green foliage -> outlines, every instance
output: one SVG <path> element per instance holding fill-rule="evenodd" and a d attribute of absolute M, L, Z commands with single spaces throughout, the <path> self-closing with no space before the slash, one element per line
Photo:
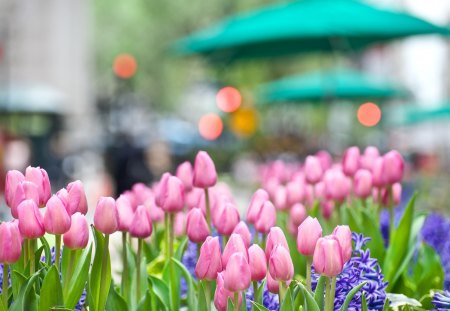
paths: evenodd
<path fill-rule="evenodd" d="M 38 311 L 45 311 L 50 310 L 54 307 L 63 306 L 63 293 L 60 281 L 59 273 L 56 266 L 52 265 L 48 271 L 45 277 L 41 288 L 39 302 L 39 306 Z"/>

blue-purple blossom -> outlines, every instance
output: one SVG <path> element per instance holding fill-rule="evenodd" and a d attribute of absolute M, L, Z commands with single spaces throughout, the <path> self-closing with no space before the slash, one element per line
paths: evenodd
<path fill-rule="evenodd" d="M 450 292 L 448 291 L 444 291 L 442 292 L 437 292 L 433 297 L 432 302 L 436 309 L 435 310 L 435 311 L 439 311 L 450 310 Z"/>
<path fill-rule="evenodd" d="M 276 294 L 270 293 L 267 288 L 267 285 L 264 286 L 262 301 L 263 306 L 272 311 L 278 311 L 279 309 L 279 304 L 278 295 Z M 245 292 L 247 307 L 248 311 L 252 310 L 252 304 L 251 302 L 254 298 L 253 286 L 250 286 L 246 293 Z M 259 287 L 260 283 L 258 283 Z"/>
<path fill-rule="evenodd" d="M 348 293 L 356 286 L 365 281 L 368 282 L 356 294 L 352 300 L 348 308 L 349 311 L 357 311 L 361 310 L 361 302 L 362 292 L 365 296 L 369 310 L 382 310 L 386 297 L 386 292 L 387 282 L 384 281 L 384 277 L 377 259 L 371 258 L 369 249 L 364 250 L 365 244 L 371 239 L 365 237 L 361 234 L 352 233 L 352 237 L 355 246 L 353 252 L 353 256 L 345 265 L 342 273 L 337 276 L 335 303 L 335 310 L 339 310 L 345 300 Z M 318 274 L 313 274 L 313 290 L 317 286 Z"/>
<path fill-rule="evenodd" d="M 187 248 L 183 255 L 182 260 L 182 262 L 195 280 L 196 278 L 195 273 L 195 269 L 197 261 L 198 246 L 197 244 L 190 241 L 188 241 Z M 180 288 L 181 292 L 181 297 L 186 297 L 188 290 L 187 284 L 185 279 L 183 277 L 181 280 L 181 284 Z"/>

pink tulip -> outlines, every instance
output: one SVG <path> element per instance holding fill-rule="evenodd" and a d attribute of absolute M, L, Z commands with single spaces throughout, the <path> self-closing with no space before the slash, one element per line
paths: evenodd
<path fill-rule="evenodd" d="M 320 181 L 322 177 L 323 173 L 322 167 L 320 162 L 318 158 L 314 156 L 307 156 L 305 162 L 304 168 L 305 176 L 306 181 L 310 184 L 314 184 Z"/>
<path fill-rule="evenodd" d="M 216 184 L 217 180 L 217 175 L 214 163 L 208 154 L 204 151 L 199 151 L 196 157 L 194 166 L 193 179 L 193 186 L 200 188 L 208 188 L 212 187 Z"/>
<path fill-rule="evenodd" d="M 326 196 L 325 186 L 325 182 L 321 181 L 314 185 L 314 197 L 317 201 L 318 200 L 322 201 Z"/>
<path fill-rule="evenodd" d="M 132 237 L 143 239 L 147 238 L 151 236 L 153 230 L 151 217 L 147 208 L 143 205 L 139 205 L 136 210 L 133 218 L 129 227 L 129 232 Z"/>
<path fill-rule="evenodd" d="M 130 202 L 126 195 L 120 195 L 118 199 L 116 200 L 116 204 L 119 220 L 119 225 L 118 230 L 124 232 L 128 232 L 134 216 L 134 211 Z"/>
<path fill-rule="evenodd" d="M 2 222 L 0 225 L 0 262 L 3 264 L 12 264 L 18 261 L 20 257 L 21 253 L 21 235 L 19 230 L 16 224 L 12 222 Z"/>
<path fill-rule="evenodd" d="M 248 250 L 250 270 L 251 270 L 251 280 L 254 281 L 259 281 L 263 280 L 267 273 L 267 263 L 264 251 L 263 251 L 259 245 L 255 244 L 253 244 Z"/>
<path fill-rule="evenodd" d="M 233 231 L 237 224 L 239 223 L 240 219 L 239 213 L 237 209 L 233 203 L 226 202 L 221 210 L 215 210 L 215 217 L 213 217 L 213 223 L 217 230 L 221 235 L 225 235 L 229 236 Z"/>
<path fill-rule="evenodd" d="M 275 196 L 276 190 L 280 184 L 280 181 L 277 179 L 273 177 L 272 177 L 265 181 L 264 184 L 264 188 L 267 192 L 268 193 L 270 198 L 276 197 Z"/>
<path fill-rule="evenodd" d="M 193 207 L 197 207 L 200 200 L 200 199 L 204 193 L 204 190 L 199 188 L 193 188 L 193 189 L 185 194 L 185 203 L 188 208 L 188 209 L 192 209 Z"/>
<path fill-rule="evenodd" d="M 180 237 L 185 235 L 186 233 L 186 214 L 183 212 L 180 212 L 176 213 L 174 221 L 174 234 L 176 237 Z"/>
<path fill-rule="evenodd" d="M 94 215 L 94 224 L 97 229 L 101 232 L 105 234 L 111 234 L 118 230 L 119 226 L 119 217 L 115 200 L 110 197 L 101 197 L 97 203 Z"/>
<path fill-rule="evenodd" d="M 300 225 L 298 228 L 297 243 L 297 248 L 300 253 L 305 256 L 313 256 L 314 252 L 318 239 L 322 236 L 322 229 L 320 224 L 317 218 L 313 218 L 309 215 Z"/>
<path fill-rule="evenodd" d="M 305 195 L 305 187 L 304 183 L 297 180 L 296 180 L 289 182 L 286 186 L 286 198 L 287 204 L 288 206 L 292 206 L 295 204 L 303 202 Z"/>
<path fill-rule="evenodd" d="M 186 226 L 186 231 L 189 238 L 191 242 L 197 243 L 201 243 L 205 241 L 210 234 L 210 231 L 204 215 L 199 208 L 194 208 L 189 211 L 187 215 Z"/>
<path fill-rule="evenodd" d="M 185 161 L 178 166 L 176 171 L 176 175 L 182 182 L 184 186 L 185 191 L 190 191 L 193 187 L 192 183 L 193 181 L 193 169 L 191 164 L 189 161 Z"/>
<path fill-rule="evenodd" d="M 371 172 L 365 169 L 361 169 L 356 172 L 356 173 L 354 177 L 354 192 L 357 197 L 365 199 L 371 195 L 372 191 L 372 176 Z"/>
<path fill-rule="evenodd" d="M 239 234 L 244 242 L 245 246 L 248 247 L 249 247 L 252 240 L 252 237 L 248 227 L 244 221 L 240 221 L 236 226 L 233 231 L 232 233 Z"/>
<path fill-rule="evenodd" d="M 131 191 L 127 190 L 128 191 L 125 191 L 120 195 L 126 197 L 130 203 L 133 210 L 134 211 L 135 211 L 138 205 L 138 199 L 136 197 L 135 193 Z"/>
<path fill-rule="evenodd" d="M 210 237 L 210 235 L 202 245 L 200 249 L 200 253 L 195 269 L 195 274 L 199 279 L 214 280 L 217 278 L 217 274 L 222 271 L 221 251 L 218 237 Z"/>
<path fill-rule="evenodd" d="M 342 202 L 345 200 L 350 193 L 351 187 L 351 182 L 343 173 L 343 172 L 337 169 L 332 169 L 326 172 L 324 179 L 325 185 L 325 190 L 327 198 L 335 201 Z"/>
<path fill-rule="evenodd" d="M 274 279 L 270 274 L 268 271 L 267 276 L 267 285 L 268 291 L 274 294 L 278 294 L 279 292 L 279 282 Z"/>
<path fill-rule="evenodd" d="M 345 175 L 348 176 L 353 177 L 356 172 L 359 168 L 360 160 L 360 151 L 358 147 L 354 146 L 349 148 L 345 151 L 342 161 L 342 169 Z"/>
<path fill-rule="evenodd" d="M 334 202 L 330 200 L 326 200 L 328 201 L 322 201 L 320 205 L 321 207 L 321 212 L 323 217 L 327 220 L 329 220 L 334 210 Z"/>
<path fill-rule="evenodd" d="M 351 231 L 349 227 L 345 225 L 340 225 L 342 226 L 338 226 L 334 229 L 332 234 L 338 239 L 341 249 L 342 253 L 342 257 L 344 264 L 352 257 L 352 235 Z"/>
<path fill-rule="evenodd" d="M 79 212 L 83 214 L 86 214 L 88 210 L 87 200 L 83 184 L 81 181 L 77 180 L 68 184 L 67 188 L 68 194 L 68 208 L 70 212 L 71 215 L 75 213 L 75 212 Z"/>
<path fill-rule="evenodd" d="M 297 203 L 292 206 L 289 212 L 289 220 L 291 220 L 293 224 L 297 227 L 306 219 L 307 215 L 307 211 L 303 204 L 299 203 Z"/>
<path fill-rule="evenodd" d="M 400 183 L 395 183 L 397 184 L 392 185 L 392 204 L 393 206 L 397 206 L 400 202 L 401 201 L 401 197 L 402 187 Z M 382 189 L 382 198 L 381 196 L 383 206 L 388 207 L 390 206 L 389 197 L 389 193 L 388 189 Z"/>
<path fill-rule="evenodd" d="M 271 252 L 276 247 L 274 246 L 280 245 L 286 248 L 287 249 L 289 249 L 287 241 L 285 236 L 283 232 L 280 227 L 272 227 L 267 237 L 266 247 L 265 251 L 266 259 L 269 260 Z"/>
<path fill-rule="evenodd" d="M 253 224 L 255 223 L 259 215 L 261 210 L 264 203 L 265 202 L 269 200 L 269 196 L 267 192 L 263 189 L 258 189 L 253 195 L 247 211 L 247 222 Z"/>
<path fill-rule="evenodd" d="M 378 157 L 380 158 L 375 159 L 373 164 L 372 171 L 372 182 L 374 187 L 381 188 L 385 186 L 384 173 L 384 158 L 382 157 Z"/>
<path fill-rule="evenodd" d="M 317 273 L 330 277 L 334 277 L 341 273 L 343 269 L 344 263 L 342 256 L 342 251 L 338 239 L 334 236 L 326 236 L 318 240 L 315 249 L 313 258 L 314 268 Z"/>
<path fill-rule="evenodd" d="M 162 208 L 165 198 L 165 193 L 163 193 L 167 188 L 167 184 L 168 180 L 171 175 L 170 173 L 166 172 L 161 177 L 160 182 L 155 185 L 154 190 L 156 195 L 155 198 L 155 202 L 158 207 Z M 135 197 L 134 193 L 132 197 Z"/>
<path fill-rule="evenodd" d="M 233 300 L 234 298 L 234 293 L 224 288 L 224 273 L 226 272 L 221 272 L 217 274 L 216 284 L 216 289 L 214 297 L 214 306 L 216 307 L 217 311 L 226 311 L 227 309 L 228 301 L 229 299 Z M 239 308 L 242 304 L 242 297 L 243 296 L 239 295 Z"/>
<path fill-rule="evenodd" d="M 132 186 L 132 194 L 133 192 L 135 199 L 136 197 L 136 204 L 139 205 L 144 205 L 147 200 L 154 200 L 154 195 L 152 189 L 151 189 L 144 184 L 142 183 L 137 183 Z"/>
<path fill-rule="evenodd" d="M 159 201 L 161 204 L 161 208 L 166 212 L 171 213 L 178 212 L 182 210 L 184 206 L 184 188 L 183 184 L 180 179 L 174 176 L 169 176 L 165 182 L 160 186 L 159 193 L 160 197 Z"/>
<path fill-rule="evenodd" d="M 368 169 L 366 170 L 372 171 L 373 166 L 376 159 L 380 157 L 380 154 L 377 148 L 373 146 L 367 146 L 365 150 L 363 155 L 361 156 L 360 161 L 360 166 L 364 169 Z"/>
<path fill-rule="evenodd" d="M 25 175 L 26 180 L 34 183 L 38 187 L 39 199 L 39 205 L 44 206 L 51 196 L 51 190 L 50 181 L 47 172 L 39 167 L 33 167 L 29 166 L 26 170 Z"/>
<path fill-rule="evenodd" d="M 34 201 L 38 206 L 39 204 L 39 196 L 38 187 L 33 183 L 28 181 L 24 181 L 22 182 L 21 182 L 16 186 L 14 198 L 12 202 L 11 208 L 11 212 L 14 218 L 18 218 L 18 213 L 17 209 L 19 204 L 26 200 L 30 199 Z"/>
<path fill-rule="evenodd" d="M 239 234 L 232 234 L 225 247 L 222 256 L 222 267 L 225 269 L 227 266 L 230 257 L 235 253 L 239 253 L 243 254 L 244 258 L 248 261 L 248 252 L 244 242 Z"/>
<path fill-rule="evenodd" d="M 314 193 L 315 190 L 313 185 L 308 184 L 306 185 L 305 186 L 305 196 L 304 201 L 306 205 L 307 206 L 311 208 L 312 206 L 313 208 L 314 200 L 315 200 Z"/>
<path fill-rule="evenodd" d="M 289 251 L 285 247 L 280 245 L 276 245 L 272 251 L 270 255 L 269 262 L 269 270 L 270 274 L 275 280 L 280 281 L 288 281 L 292 280 L 294 273 L 294 269 L 292 260 Z"/>
<path fill-rule="evenodd" d="M 19 229 L 21 234 L 24 238 L 31 239 L 35 239 L 40 237 L 45 234 L 45 230 L 42 216 L 35 201 L 28 199 L 19 204 L 17 208 L 18 213 L 19 225 Z"/>
<path fill-rule="evenodd" d="M 383 166 L 383 173 L 384 179 L 388 185 L 390 185 L 401 182 L 403 178 L 404 168 L 404 162 L 403 158 L 399 152 L 394 149 L 383 156 L 384 161 Z"/>
<path fill-rule="evenodd" d="M 256 231 L 263 233 L 267 233 L 276 223 L 276 211 L 274 206 L 270 201 L 266 201 L 263 205 L 257 219 L 256 220 L 254 224 Z"/>
<path fill-rule="evenodd" d="M 248 259 L 241 253 L 233 253 L 230 257 L 224 273 L 224 288 L 232 292 L 239 292 L 247 289 L 251 282 L 251 273 L 249 264 Z"/>
<path fill-rule="evenodd" d="M 67 212 L 66 208 L 61 200 L 54 194 L 47 202 L 46 206 L 46 210 L 44 216 L 44 226 L 47 233 L 58 235 L 63 234 L 69 230 L 71 225 L 71 220 L 70 216 Z"/>
<path fill-rule="evenodd" d="M 16 206 L 21 202 L 17 203 L 14 203 L 16 193 L 16 189 L 19 183 L 25 181 L 25 176 L 20 172 L 16 170 L 11 170 L 6 173 L 5 187 L 5 199 L 6 203 L 11 209 L 13 205 L 17 205 Z"/>
<path fill-rule="evenodd" d="M 274 198 L 274 204 L 276 208 L 280 210 L 284 210 L 288 208 L 289 207 L 287 204 L 287 193 L 286 189 L 283 185 L 279 185 L 276 190 Z"/>
<path fill-rule="evenodd" d="M 332 165 L 333 164 L 333 160 L 329 152 L 328 152 L 324 150 L 319 150 L 315 155 L 319 160 L 319 161 L 321 164 L 322 170 L 325 171 L 329 169 Z"/>
<path fill-rule="evenodd" d="M 89 227 L 85 216 L 81 212 L 77 212 L 71 216 L 71 226 L 69 230 L 64 234 L 63 239 L 65 247 L 72 249 L 82 249 L 86 247 L 89 241 Z"/>

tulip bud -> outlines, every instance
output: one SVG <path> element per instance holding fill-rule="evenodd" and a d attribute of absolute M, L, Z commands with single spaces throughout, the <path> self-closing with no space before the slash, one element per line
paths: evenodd
<path fill-rule="evenodd" d="M 351 258 L 352 254 L 352 235 L 351 231 L 349 227 L 345 225 L 340 225 L 342 226 L 338 226 L 333 230 L 333 234 L 338 240 L 341 248 L 342 254 L 343 263 L 345 264 Z"/>
<path fill-rule="evenodd" d="M 200 199 L 204 193 L 204 190 L 199 188 L 193 188 L 193 189 L 185 194 L 185 203 L 189 210 L 190 209 L 191 209 L 198 206 Z"/>
<path fill-rule="evenodd" d="M 294 269 L 292 260 L 289 251 L 285 247 L 280 245 L 276 245 L 272 251 L 270 255 L 269 262 L 269 270 L 270 274 L 275 280 L 280 281 L 288 281 L 292 280 L 294 273 Z"/>
<path fill-rule="evenodd" d="M 276 190 L 280 184 L 279 180 L 273 177 L 272 177 L 265 181 L 264 184 L 264 188 L 267 192 L 268 193 L 270 198 L 276 197 L 275 196 Z"/>
<path fill-rule="evenodd" d="M 326 196 L 325 186 L 325 182 L 321 181 L 314 185 L 314 197 L 317 201 L 318 200 L 322 201 Z"/>
<path fill-rule="evenodd" d="M 186 233 L 186 214 L 183 212 L 177 212 L 174 219 L 174 234 L 176 237 L 180 237 L 185 235 Z"/>
<path fill-rule="evenodd" d="M 51 196 L 51 190 L 50 181 L 47 172 L 39 167 L 33 167 L 29 166 L 26 170 L 25 175 L 26 180 L 34 183 L 38 187 L 39 199 L 39 205 L 44 206 Z"/>
<path fill-rule="evenodd" d="M 218 237 L 210 237 L 210 235 L 202 245 L 200 249 L 200 253 L 195 269 L 195 275 L 200 279 L 214 280 L 217 278 L 217 274 L 222 271 L 222 266 L 220 245 Z"/>
<path fill-rule="evenodd" d="M 403 158 L 399 152 L 394 149 L 383 156 L 384 161 L 383 166 L 383 176 L 387 184 L 391 185 L 402 181 L 404 170 L 404 162 Z"/>
<path fill-rule="evenodd" d="M 150 199 L 154 199 L 154 195 L 152 190 L 144 184 L 142 183 L 137 183 L 132 186 L 132 192 L 137 201 L 136 204 L 139 205 L 144 205 L 146 201 Z"/>
<path fill-rule="evenodd" d="M 14 218 L 17 218 L 18 216 L 17 208 L 19 204 L 25 200 L 29 199 L 33 200 L 38 206 L 39 202 L 39 194 L 37 186 L 33 183 L 28 181 L 24 181 L 19 183 L 16 187 L 14 198 L 12 202 L 11 208 L 11 212 Z"/>
<path fill-rule="evenodd" d="M 267 285 L 268 291 L 274 294 L 278 294 L 279 292 L 279 282 L 274 279 L 270 274 L 268 271 L 267 276 Z"/>
<path fill-rule="evenodd" d="M 360 159 L 360 165 L 361 167 L 370 171 L 372 170 L 375 160 L 380 157 L 380 156 L 379 152 L 377 148 L 372 146 L 368 146 L 365 150 L 363 155 Z"/>
<path fill-rule="evenodd" d="M 77 212 L 71 216 L 71 226 L 69 230 L 64 234 L 63 239 L 65 247 L 72 249 L 82 249 L 86 247 L 89 241 L 89 228 L 85 215 L 79 212 Z"/>
<path fill-rule="evenodd" d="M 227 202 L 223 206 L 220 210 L 215 210 L 215 217 L 213 217 L 213 223 L 217 230 L 221 235 L 225 235 L 229 236 L 233 231 L 236 226 L 239 222 L 240 218 L 239 213 L 233 203 Z"/>
<path fill-rule="evenodd" d="M 277 245 L 281 245 L 287 249 L 289 249 L 287 241 L 285 236 L 283 232 L 280 227 L 272 227 L 267 237 L 266 247 L 265 252 L 267 261 L 268 260 L 269 260 L 271 252 Z"/>
<path fill-rule="evenodd" d="M 119 226 L 119 218 L 115 200 L 110 197 L 101 197 L 97 203 L 94 215 L 94 224 L 97 229 L 101 232 L 105 234 L 111 234 L 118 230 Z"/>
<path fill-rule="evenodd" d="M 71 220 L 70 216 L 67 212 L 66 208 L 61 200 L 54 194 L 47 202 L 46 206 L 46 210 L 44 216 L 44 225 L 46 232 L 53 234 L 60 235 L 58 234 L 63 234 L 69 230 L 71 225 Z"/>
<path fill-rule="evenodd" d="M 276 190 L 274 198 L 274 204 L 276 208 L 280 210 L 284 210 L 288 208 L 289 207 L 287 204 L 287 193 L 286 189 L 283 185 L 279 185 Z"/>
<path fill-rule="evenodd" d="M 193 182 L 193 187 L 204 188 L 209 188 L 215 185 L 217 181 L 217 175 L 214 163 L 208 154 L 204 151 L 199 151 L 196 157 L 194 165 Z"/>
<path fill-rule="evenodd" d="M 263 251 L 259 245 L 255 244 L 253 244 L 248 250 L 250 270 L 251 270 L 251 280 L 254 281 L 259 281 L 263 280 L 266 275 L 267 271 L 267 263 L 264 251 Z"/>
<path fill-rule="evenodd" d="M 372 177 L 371 172 L 365 169 L 361 169 L 356 172 L 356 173 L 354 177 L 354 192 L 357 197 L 365 199 L 371 195 L 372 191 Z"/>
<path fill-rule="evenodd" d="M 164 195 L 163 191 L 167 188 L 167 184 L 168 180 L 171 175 L 172 174 L 165 172 L 161 177 L 160 181 L 155 186 L 154 192 L 156 193 L 155 202 L 157 206 L 162 208 L 164 201 L 165 198 Z"/>
<path fill-rule="evenodd" d="M 258 189 L 253 195 L 247 211 L 247 222 L 253 224 L 255 223 L 259 215 L 261 210 L 264 203 L 264 202 L 269 200 L 269 196 L 267 192 L 263 189 Z"/>
<path fill-rule="evenodd" d="M 389 207 L 391 203 L 393 206 L 397 206 L 400 202 L 401 201 L 401 197 L 402 187 L 400 183 L 395 183 L 397 184 L 392 185 L 392 203 L 389 202 L 389 189 L 382 189 L 382 197 L 381 197 L 383 206 L 388 207 Z"/>
<path fill-rule="evenodd" d="M 220 272 L 217 276 L 216 283 L 216 288 L 214 298 L 214 306 L 216 307 L 217 311 L 227 311 L 228 299 L 234 300 L 234 293 L 229 291 L 230 290 L 225 289 L 224 284 L 224 272 Z M 242 304 L 242 297 L 243 296 L 239 295 L 239 309 Z"/>
<path fill-rule="evenodd" d="M 12 222 L 2 222 L 0 225 L 0 262 L 3 264 L 12 264 L 18 261 L 20 257 L 21 253 L 21 237 L 20 232 L 16 224 Z"/>
<path fill-rule="evenodd" d="M 384 174 L 384 158 L 382 157 L 378 157 L 380 158 L 375 159 L 373 164 L 372 171 L 372 183 L 374 187 L 381 188 L 385 186 L 385 182 L 383 174 Z"/>
<path fill-rule="evenodd" d="M 349 179 L 343 174 L 343 172 L 337 169 L 333 169 L 326 172 L 324 179 L 325 185 L 325 190 L 327 198 L 340 202 L 344 201 L 350 193 L 351 187 L 351 183 Z"/>
<path fill-rule="evenodd" d="M 16 189 L 19 183 L 23 182 L 25 180 L 25 176 L 20 172 L 16 170 L 11 170 L 6 173 L 5 187 L 5 200 L 7 205 L 11 208 L 12 208 L 14 199 L 15 199 Z M 17 206 L 20 202 L 15 205 Z"/>
<path fill-rule="evenodd" d="M 185 191 L 187 191 L 187 192 L 191 190 L 193 186 L 192 184 L 193 180 L 193 169 L 191 164 L 189 161 L 185 161 L 178 166 L 176 171 L 176 175 L 182 182 L 184 186 Z"/>
<path fill-rule="evenodd" d="M 307 156 L 305 162 L 304 168 L 305 176 L 306 181 L 310 184 L 314 184 L 318 182 L 319 182 L 322 177 L 323 172 L 321 164 L 318 158 L 314 156 Z"/>
<path fill-rule="evenodd" d="M 303 182 L 299 182 L 298 180 L 296 180 L 289 182 L 286 186 L 287 204 L 288 206 L 292 206 L 297 203 L 299 203 L 303 201 L 305 196 L 305 186 Z"/>
<path fill-rule="evenodd" d="M 297 203 L 292 206 L 289 212 L 289 218 L 295 226 L 296 227 L 297 227 L 305 220 L 307 216 L 307 212 L 306 209 L 303 204 L 299 203 Z"/>
<path fill-rule="evenodd" d="M 17 208 L 18 213 L 19 225 L 19 229 L 22 237 L 29 239 L 35 239 L 40 237 L 44 235 L 45 231 L 42 216 L 35 201 L 28 199 L 19 204 Z"/>
<path fill-rule="evenodd" d="M 329 220 L 334 210 L 334 202 L 330 200 L 326 201 L 322 201 L 321 204 L 321 212 L 324 219 Z"/>
<path fill-rule="evenodd" d="M 194 208 L 189 211 L 187 215 L 186 226 L 186 231 L 189 238 L 191 242 L 197 243 L 201 243 L 205 241 L 210 234 L 210 231 L 204 215 L 199 208 Z"/>
<path fill-rule="evenodd" d="M 85 215 L 88 210 L 87 200 L 82 181 L 77 180 L 68 184 L 67 188 L 68 194 L 68 208 L 70 215 L 74 214 L 75 212 L 79 212 Z"/>
<path fill-rule="evenodd" d="M 314 268 L 317 273 L 330 277 L 334 277 L 341 273 L 343 269 L 344 263 L 342 256 L 342 251 L 338 239 L 334 236 L 326 236 L 318 240 L 315 249 L 313 258 Z"/>
<path fill-rule="evenodd" d="M 128 199 L 134 212 L 139 204 L 138 205 L 138 201 L 134 192 L 127 190 L 122 193 L 121 196 L 123 196 Z"/>
<path fill-rule="evenodd" d="M 118 199 L 116 201 L 116 206 L 118 214 L 119 220 L 119 225 L 118 230 L 124 232 L 128 232 L 130 228 L 130 226 L 134 216 L 134 211 L 128 198 L 124 195 L 120 195 Z"/>
<path fill-rule="evenodd" d="M 234 292 L 239 292 L 247 289 L 251 282 L 251 273 L 249 264 L 248 259 L 241 253 L 234 253 L 230 257 L 224 273 L 224 287 L 228 290 Z"/>
<path fill-rule="evenodd" d="M 358 147 L 354 146 L 349 148 L 345 151 L 342 161 L 342 169 L 345 175 L 350 177 L 354 176 L 354 175 L 359 168 L 360 158 L 360 151 Z"/>
<path fill-rule="evenodd" d="M 150 216 L 149 211 L 144 205 L 139 205 L 136 210 L 133 218 L 129 227 L 129 232 L 132 237 L 140 238 L 143 239 L 149 237 L 152 233 L 152 221 Z"/>
<path fill-rule="evenodd" d="M 184 189 L 183 184 L 180 179 L 174 176 L 169 176 L 163 184 L 161 184 L 159 191 L 161 207 L 165 212 L 171 213 L 178 212 L 182 210 L 184 206 Z"/>
<path fill-rule="evenodd" d="M 244 257 L 248 262 L 248 252 L 243 240 L 242 239 L 240 235 L 236 234 L 233 233 L 227 243 L 224 249 L 222 257 L 222 267 L 225 269 L 232 254 L 237 253 L 242 253 Z"/>
<path fill-rule="evenodd" d="M 232 233 L 239 234 L 244 242 L 244 243 L 247 248 L 249 247 L 252 240 L 252 237 L 248 227 L 244 221 L 240 221 L 236 226 L 233 231 Z"/>
<path fill-rule="evenodd" d="M 321 165 L 322 169 L 324 172 L 329 169 L 332 165 L 333 164 L 333 160 L 329 152 L 328 152 L 324 150 L 321 150 L 317 152 L 315 156 L 317 157 Z"/>
<path fill-rule="evenodd" d="M 313 218 L 309 215 L 300 225 L 298 228 L 297 243 L 297 248 L 300 253 L 305 256 L 313 256 L 314 252 L 318 239 L 322 236 L 322 229 L 320 224 L 317 218 Z"/>
<path fill-rule="evenodd" d="M 270 201 L 266 201 L 263 205 L 258 217 L 255 222 L 254 225 L 256 231 L 263 233 L 267 233 L 276 223 L 276 211 L 274 206 Z"/>

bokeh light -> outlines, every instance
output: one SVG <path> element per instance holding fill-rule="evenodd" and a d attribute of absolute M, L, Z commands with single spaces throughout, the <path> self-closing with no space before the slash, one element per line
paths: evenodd
<path fill-rule="evenodd" d="M 365 103 L 359 106 L 357 113 L 357 118 L 359 122 L 363 125 L 367 127 L 371 127 L 377 125 L 381 119 L 382 114 L 381 110 L 376 104 L 372 103 Z"/>
<path fill-rule="evenodd" d="M 232 131 L 239 136 L 243 136 L 246 137 L 250 136 L 254 134 L 257 128 L 258 124 L 258 117 L 257 113 L 255 109 L 250 107 L 245 107 L 247 108 L 242 108 L 233 113 L 230 120 L 230 126 Z"/>
<path fill-rule="evenodd" d="M 120 54 L 114 59 L 113 68 L 114 73 L 120 78 L 124 79 L 128 79 L 132 77 L 136 73 L 137 69 L 137 64 L 136 60 L 132 55 L 128 54 Z"/>
<path fill-rule="evenodd" d="M 200 133 L 202 137 L 208 140 L 214 140 L 218 138 L 221 134 L 223 130 L 223 123 L 221 119 L 217 114 L 213 113 L 210 113 L 203 115 L 200 119 L 198 123 L 198 128 Z"/>
<path fill-rule="evenodd" d="M 235 111 L 240 107 L 242 99 L 240 92 L 236 88 L 229 86 L 228 86 L 219 90 L 216 96 L 216 100 L 218 108 L 221 110 L 225 112 L 233 112 Z"/>

